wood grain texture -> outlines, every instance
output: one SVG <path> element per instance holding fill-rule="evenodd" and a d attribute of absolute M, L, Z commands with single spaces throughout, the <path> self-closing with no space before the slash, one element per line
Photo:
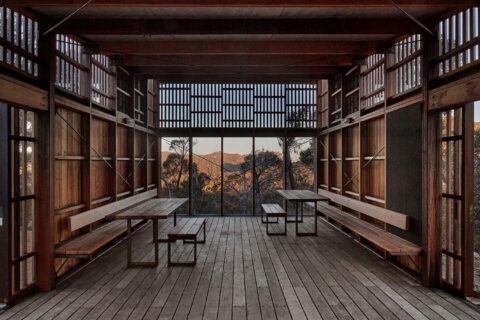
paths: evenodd
<path fill-rule="evenodd" d="M 111 219 L 152 219 L 156 218 L 165 219 L 177 210 L 181 206 L 188 202 L 188 198 L 173 198 L 169 199 L 163 198 L 154 198 L 156 199 L 151 199 L 139 205 L 127 210 L 117 213 L 111 214 L 106 218 Z M 150 195 L 156 194 L 156 189 L 146 192 L 146 193 Z"/>
<path fill-rule="evenodd" d="M 289 225 L 290 232 L 284 237 L 268 237 L 259 218 L 243 217 L 207 218 L 207 239 L 205 244 L 199 246 L 198 259 L 195 267 L 167 268 L 166 244 L 161 244 L 159 250 L 160 262 L 158 268 L 126 268 L 124 242 L 96 260 L 50 292 L 37 294 L 0 314 L 0 319 L 187 319 L 321 319 L 454 319 L 472 320 L 480 318 L 480 311 L 464 301 L 449 294 L 423 286 L 350 238 L 345 236 L 329 224 L 319 223 L 319 237 L 301 238 L 294 236 L 294 225 Z M 150 224 L 133 235 L 135 260 L 148 261 L 153 258 Z M 179 243 L 173 247 L 174 258 L 192 258 L 192 248 Z M 160 224 L 160 234 L 172 227 L 170 222 Z"/>
<path fill-rule="evenodd" d="M 337 204 L 348 208 L 355 211 L 362 213 L 362 214 L 373 218 L 386 223 L 392 226 L 394 226 L 403 230 L 408 230 L 409 224 L 409 220 L 407 215 L 382 208 L 360 201 L 342 196 L 334 193 L 319 189 L 318 192 L 321 195 L 328 198 L 333 202 Z"/>
<path fill-rule="evenodd" d="M 83 212 L 77 215 L 70 217 L 70 229 L 73 231 L 93 223 L 101 220 L 107 216 L 114 213 L 127 208 L 138 204 L 144 201 L 156 196 L 157 190 L 155 189 L 136 195 L 132 197 L 121 200 L 98 208 Z"/>

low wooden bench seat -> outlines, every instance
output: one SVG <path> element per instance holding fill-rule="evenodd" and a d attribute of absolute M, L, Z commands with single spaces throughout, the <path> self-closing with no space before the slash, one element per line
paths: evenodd
<path fill-rule="evenodd" d="M 89 232 L 69 240 L 59 245 L 55 250 L 55 256 L 58 258 L 69 258 L 90 259 L 103 247 L 127 233 L 127 225 L 125 221 L 114 221 L 105 223 L 98 227 L 94 228 Z M 69 218 L 70 231 L 78 230 L 84 227 L 91 226 L 95 223 L 103 221 L 107 215 L 129 209 L 157 195 L 156 188 L 129 198 L 125 199 L 97 208 L 80 213 Z M 131 224 L 137 226 L 143 220 L 134 220 Z"/>
<path fill-rule="evenodd" d="M 332 220 L 359 237 L 368 241 L 392 256 L 416 256 L 420 255 L 422 251 L 421 247 L 402 238 L 379 228 L 368 222 L 343 211 L 336 207 L 322 202 L 318 202 L 318 211 L 329 220 Z M 330 198 L 332 202 L 360 213 L 366 216 L 372 217 L 385 223 L 396 227 L 403 230 L 408 230 L 408 216 L 353 199 L 348 198 L 334 193 L 319 189 L 319 194 L 324 196 Z"/>
<path fill-rule="evenodd" d="M 55 254 L 57 257 L 84 258 L 91 259 L 94 254 L 106 245 L 126 233 L 126 221 L 115 221 L 103 225 L 86 234 L 82 235 L 71 240 L 62 245 L 55 250 Z M 142 220 L 135 220 L 132 224 L 132 226 L 137 226 Z"/>
<path fill-rule="evenodd" d="M 266 231 L 267 235 L 286 235 L 287 233 L 287 212 L 278 204 L 262 204 L 262 223 L 266 223 Z M 285 228 L 284 232 L 270 232 L 269 229 L 269 224 L 274 223 L 278 223 L 280 217 L 285 219 Z M 271 218 L 277 218 L 276 222 L 273 222 L 268 219 Z"/>
<path fill-rule="evenodd" d="M 177 226 L 168 232 L 168 265 L 172 266 L 176 265 L 189 266 L 195 265 L 197 260 L 197 243 L 205 243 L 206 237 L 206 218 L 184 218 Z M 183 240 L 184 243 L 194 243 L 194 260 L 185 262 L 172 261 L 171 256 L 171 243 L 177 240 Z M 199 233 L 203 228 L 203 239 L 199 240 L 198 237 Z"/>

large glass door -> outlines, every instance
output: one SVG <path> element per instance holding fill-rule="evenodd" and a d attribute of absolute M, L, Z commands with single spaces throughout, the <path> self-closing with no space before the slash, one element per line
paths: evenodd
<path fill-rule="evenodd" d="M 441 219 L 441 266 L 442 270 L 441 275 L 441 279 L 443 284 L 452 289 L 462 292 L 463 290 L 462 272 L 464 271 L 464 254 L 463 237 L 462 233 L 464 221 L 463 207 L 464 203 L 464 190 L 462 186 L 463 182 L 463 161 L 462 157 L 464 144 L 463 127 L 463 118 L 464 108 L 457 108 L 442 112 L 441 117 L 441 143 L 440 147 L 441 193 L 441 202 L 440 207 Z"/>
<path fill-rule="evenodd" d="M 473 203 L 471 212 L 473 247 L 472 257 L 473 267 L 473 291 L 477 298 L 480 298 L 480 101 L 478 101 L 473 104 L 473 159 L 472 163 L 473 165 Z"/>
<path fill-rule="evenodd" d="M 36 150 L 36 128 L 35 113 L 20 108 L 10 107 L 10 207 L 8 220 L 9 228 L 9 294 L 11 299 L 28 291 L 34 287 L 36 277 L 35 272 L 35 233 L 36 213 L 35 180 L 36 168 L 35 164 Z"/>

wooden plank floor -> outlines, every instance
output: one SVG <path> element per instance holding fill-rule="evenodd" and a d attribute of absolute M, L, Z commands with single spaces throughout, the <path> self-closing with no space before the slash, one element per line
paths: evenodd
<path fill-rule="evenodd" d="M 126 268 L 126 244 L 122 243 L 99 258 L 48 293 L 39 293 L 0 314 L 0 319 L 238 319 L 446 319 L 480 319 L 480 311 L 463 301 L 440 290 L 425 288 L 326 223 L 319 223 L 319 236 L 298 238 L 294 234 L 294 225 L 290 223 L 288 236 L 267 236 L 259 218 L 225 217 L 214 217 L 207 220 L 207 243 L 199 246 L 198 264 L 194 267 L 182 267 L 166 268 L 166 244 L 160 244 L 160 265 L 156 268 Z M 151 225 L 147 225 L 134 236 L 135 259 L 153 260 L 153 246 L 151 242 Z M 188 259 L 192 254 L 192 245 L 175 244 L 175 258 Z M 170 226 L 162 224 L 160 233 Z"/>

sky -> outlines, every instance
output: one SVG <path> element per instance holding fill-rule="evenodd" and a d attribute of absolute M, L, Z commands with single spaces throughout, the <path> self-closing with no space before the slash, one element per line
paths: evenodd
<path fill-rule="evenodd" d="M 226 138 L 224 140 L 224 152 L 232 154 L 236 153 L 245 155 L 251 153 L 252 149 L 252 138 Z M 220 138 L 194 138 L 194 154 L 201 155 L 211 154 L 211 153 L 220 151 L 221 147 L 221 142 Z M 255 147 L 258 151 L 263 149 L 281 153 L 281 148 L 276 137 L 272 138 L 256 138 Z M 162 142 L 162 151 L 168 151 L 169 145 L 166 140 L 170 141 L 176 138 L 165 138 Z M 297 138 L 306 143 L 301 144 L 301 149 L 305 149 L 309 147 L 309 144 L 307 138 Z"/>

